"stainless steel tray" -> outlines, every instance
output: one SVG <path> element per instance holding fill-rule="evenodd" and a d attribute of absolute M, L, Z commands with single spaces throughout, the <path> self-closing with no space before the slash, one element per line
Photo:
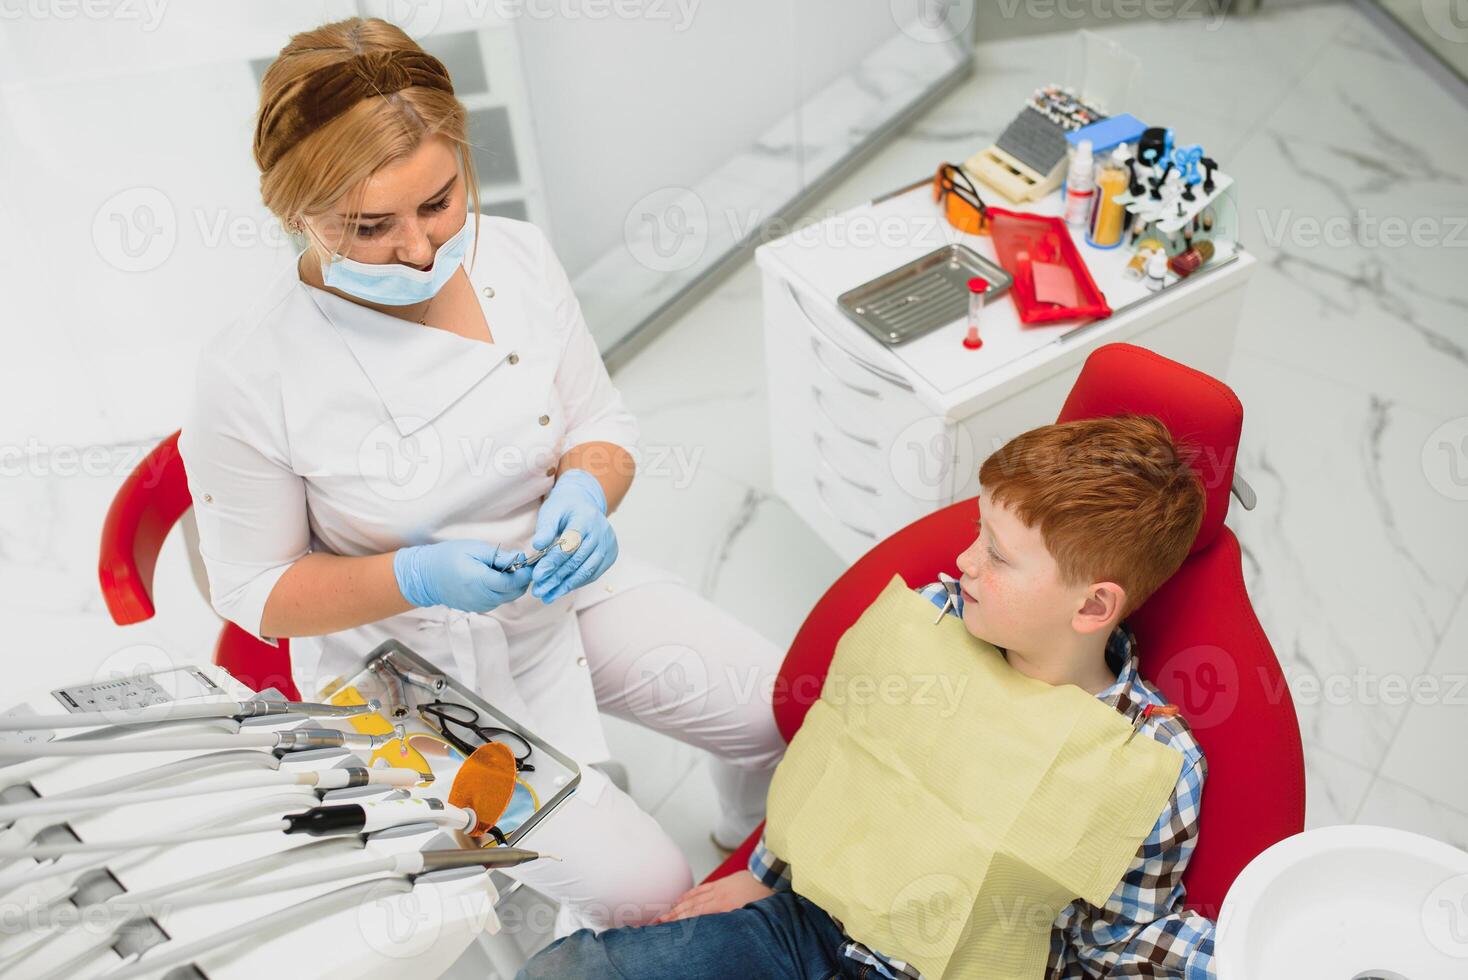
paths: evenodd
<path fill-rule="evenodd" d="M 883 344 L 895 346 L 968 316 L 968 280 L 977 276 L 990 281 L 989 303 L 1010 289 L 1014 279 L 1003 268 L 961 244 L 950 244 L 840 295 L 837 304 L 850 318 Z"/>
<path fill-rule="evenodd" d="M 356 687 L 365 698 L 379 698 L 384 704 L 384 718 L 395 694 L 408 710 L 406 717 L 390 719 L 403 722 L 409 732 L 426 731 L 441 735 L 436 726 L 424 722 L 416 710 L 420 705 L 440 698 L 473 707 L 488 725 L 505 728 L 523 737 L 532 747 L 536 772 L 521 775 L 535 790 L 541 805 L 520 827 L 505 836 L 511 846 L 517 845 L 576 791 L 581 779 L 580 768 L 576 762 L 474 692 L 447 675 L 397 639 L 387 639 L 373 649 L 365 659 L 363 668 L 342 683 Z M 384 686 L 382 675 L 370 669 L 372 664 L 384 661 L 390 664 L 389 671 L 397 677 L 405 666 L 420 676 L 438 679 L 443 688 L 437 693 L 429 692 L 419 684 L 403 681 L 391 692 Z"/>

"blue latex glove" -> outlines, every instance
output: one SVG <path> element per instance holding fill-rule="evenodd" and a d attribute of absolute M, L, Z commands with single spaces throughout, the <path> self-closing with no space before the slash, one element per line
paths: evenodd
<path fill-rule="evenodd" d="M 586 470 L 572 469 L 562 473 L 539 510 L 535 533 L 531 543 L 532 550 L 547 547 L 567 529 L 574 529 L 582 534 L 579 547 L 570 555 L 555 547 L 533 567 L 532 593 L 548 604 L 571 591 L 595 580 L 613 564 L 618 554 L 617 539 L 607 518 L 607 502 L 599 481 Z"/>
<path fill-rule="evenodd" d="M 531 568 L 523 568 L 512 573 L 501 570 L 523 553 L 507 551 L 485 542 L 473 540 L 452 540 L 433 544 L 401 548 L 395 553 L 393 567 L 398 586 L 404 597 L 416 607 L 442 605 L 468 612 L 487 612 L 522 595 L 530 584 Z"/>

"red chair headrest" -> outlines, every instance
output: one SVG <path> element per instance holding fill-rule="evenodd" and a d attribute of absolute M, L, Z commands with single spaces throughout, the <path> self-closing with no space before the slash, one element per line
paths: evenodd
<path fill-rule="evenodd" d="M 1227 513 L 1242 425 L 1243 407 L 1231 389 L 1216 379 L 1143 348 L 1115 342 L 1098 348 L 1090 354 L 1058 417 L 1056 422 L 1130 414 L 1153 415 L 1162 421 L 1203 482 L 1207 509 L 1190 554 L 1195 554 L 1212 543 L 1222 526 Z"/>

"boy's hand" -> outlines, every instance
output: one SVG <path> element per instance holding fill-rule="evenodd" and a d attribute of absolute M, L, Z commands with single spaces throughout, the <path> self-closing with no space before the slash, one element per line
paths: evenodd
<path fill-rule="evenodd" d="M 772 890 L 758 881 L 751 872 L 744 870 L 713 882 L 698 885 L 681 896 L 669 912 L 655 919 L 652 924 L 676 921 L 696 916 L 731 911 L 773 894 Z"/>

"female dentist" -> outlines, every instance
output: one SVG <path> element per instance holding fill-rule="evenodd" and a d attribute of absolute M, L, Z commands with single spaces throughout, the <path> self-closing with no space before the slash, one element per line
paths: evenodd
<path fill-rule="evenodd" d="M 377 643 L 396 637 L 578 760 L 584 771 L 580 790 L 537 833 L 537 846 L 564 859 L 523 865 L 512 872 L 561 904 L 556 932 L 640 923 L 665 912 L 692 884 L 686 858 L 656 822 L 590 764 L 609 759 L 599 708 L 710 751 L 724 817 L 714 831 L 715 843 L 735 847 L 761 817 L 770 775 L 784 748 L 767 701 L 780 652 L 669 575 L 623 559 L 607 517 L 630 488 L 637 428 L 612 385 L 564 271 L 542 233 L 530 223 L 481 215 L 462 107 L 442 64 L 386 21 L 353 18 L 294 36 L 264 74 L 254 145 L 265 206 L 310 243 L 291 268 L 209 343 L 200 358 L 193 404 L 180 438 L 213 605 L 221 615 L 268 643 L 289 636 L 296 684 L 308 698 L 338 676 L 353 674 Z M 565 531 L 579 532 L 574 552 L 554 548 L 532 569 L 506 570 L 515 556 L 549 545 Z"/>

